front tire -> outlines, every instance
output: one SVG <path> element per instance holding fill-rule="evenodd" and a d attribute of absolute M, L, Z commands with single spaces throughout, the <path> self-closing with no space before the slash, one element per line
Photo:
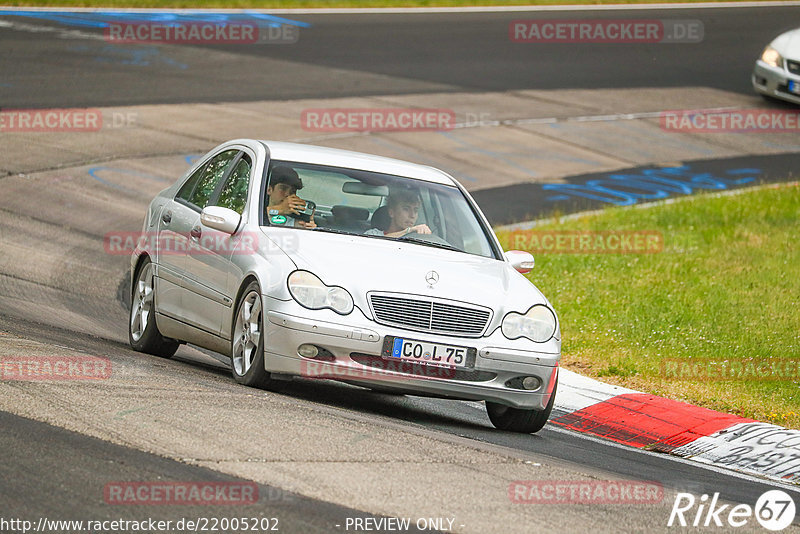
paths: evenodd
<path fill-rule="evenodd" d="M 491 422 L 497 429 L 522 433 L 536 433 L 544 427 L 548 420 L 553 408 L 557 387 L 557 381 L 553 388 L 550 399 L 546 407 L 542 410 L 525 409 L 515 408 L 492 402 L 486 401 L 486 407 L 487 413 Z"/>
<path fill-rule="evenodd" d="M 137 274 L 136 281 L 133 286 L 129 319 L 129 342 L 132 348 L 138 351 L 166 358 L 172 358 L 179 346 L 179 342 L 162 336 L 157 326 L 155 313 L 154 270 L 150 259 L 146 258 L 141 265 Z"/>
<path fill-rule="evenodd" d="M 231 346 L 231 359 L 232 375 L 237 382 L 244 385 L 264 389 L 277 390 L 284 382 L 273 380 L 269 372 L 265 371 L 264 358 L 264 344 L 266 336 L 264 329 L 264 313 L 260 288 L 257 282 L 251 282 L 243 292 L 237 306 L 233 324 Z"/>

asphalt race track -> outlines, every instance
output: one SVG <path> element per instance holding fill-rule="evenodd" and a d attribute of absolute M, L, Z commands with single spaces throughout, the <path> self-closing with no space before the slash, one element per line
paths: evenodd
<path fill-rule="evenodd" d="M 227 517 L 277 518 L 282 532 L 355 532 L 355 518 L 375 520 L 373 531 L 396 531 L 380 518 L 411 517 L 411 529 L 468 532 L 665 532 L 676 492 L 719 495 L 725 502 L 750 504 L 777 484 L 599 440 L 551 426 L 532 436 L 495 431 L 481 404 L 388 395 L 327 381 L 295 380 L 281 395 L 238 386 L 223 363 L 203 352 L 184 346 L 171 361 L 136 353 L 127 345 L 128 257 L 103 251 L 103 235 L 110 230 L 138 230 L 149 198 L 181 175 L 188 162 L 225 139 L 249 135 L 291 140 L 314 138 L 298 126 L 295 111 L 306 107 L 383 105 L 464 106 L 466 123 L 480 111 L 494 119 L 556 118 L 545 126 L 470 125 L 432 139 L 427 133 L 380 136 L 318 136 L 321 144 L 383 153 L 457 170 L 494 224 L 512 223 L 553 210 L 548 194 L 566 211 L 599 207 L 605 202 L 559 198 L 542 184 L 584 184 L 621 168 L 628 174 L 688 161 L 698 173 L 757 181 L 789 181 L 800 157 L 796 133 L 718 139 L 701 135 L 667 142 L 631 141 L 588 128 L 616 128 L 640 139 L 638 113 L 682 107 L 734 106 L 788 109 L 753 96 L 748 80 L 753 61 L 771 38 L 797 24 L 800 6 L 691 9 L 397 14 L 279 14 L 301 30 L 295 45 L 118 45 L 103 41 L 102 15 L 0 12 L 0 109 L 105 107 L 138 119 L 137 127 L 90 133 L 0 133 L 0 358 L 24 355 L 90 355 L 109 359 L 113 370 L 108 380 L 59 383 L 0 381 L 0 479 L 0 519 L 129 520 Z M 508 41 L 508 22 L 517 19 L 592 18 L 700 20 L 705 30 L 702 44 L 521 44 Z M 537 505 L 512 503 L 507 491 L 511 480 L 652 480 L 665 488 L 662 501 L 648 504 Z M 259 500 L 245 505 L 116 505 L 103 496 L 107 485 L 129 481 L 256 483 Z M 544 161 L 537 176 L 522 161 L 503 179 L 485 161 L 484 143 L 520 143 L 514 136 L 537 135 L 547 147 L 570 156 Z M 800 490 L 781 484 L 799 503 Z M 613 119 L 585 121 L 582 116 L 605 117 L 614 111 Z M 736 531 L 763 531 L 753 523 Z M 420 517 L 442 520 L 419 525 Z"/>
<path fill-rule="evenodd" d="M 705 35 L 702 46 L 650 44 L 627 46 L 611 43 L 539 44 L 535 47 L 509 42 L 508 25 L 511 20 L 530 18 L 543 19 L 588 18 L 578 12 L 425 14 L 283 15 L 286 19 L 311 25 L 302 29 L 296 45 L 218 45 L 213 48 L 240 56 L 255 56 L 263 61 L 261 69 L 242 69 L 240 61 L 197 63 L 183 63 L 181 54 L 143 46 L 110 46 L 102 40 L 67 39 L 53 55 L 54 41 L 46 32 L 5 32 L 0 66 L 6 80 L 19 80 L 0 86 L 2 107 L 47 106 L 100 106 L 129 104 L 272 100 L 414 93 L 436 88 L 442 91 L 501 91 L 527 89 L 577 89 L 703 86 L 750 93 L 749 75 L 753 60 L 774 36 L 795 26 L 798 6 L 786 7 L 688 10 L 608 11 L 591 14 L 591 18 L 662 18 L 702 20 Z M 5 21 L 74 30 L 102 37 L 102 28 L 72 24 L 68 26 L 45 18 L 4 16 Z M 125 65 L 141 63 L 147 74 L 135 75 Z M 400 79 L 392 84 L 386 77 Z"/>

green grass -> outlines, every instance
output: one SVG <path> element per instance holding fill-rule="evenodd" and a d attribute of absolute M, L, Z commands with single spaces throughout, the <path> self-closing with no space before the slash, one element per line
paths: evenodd
<path fill-rule="evenodd" d="M 663 234 L 663 252 L 648 254 L 538 254 L 530 279 L 550 298 L 562 321 L 564 366 L 609 382 L 748 417 L 800 428 L 800 380 L 722 380 L 690 381 L 664 377 L 661 366 L 668 358 L 719 365 L 730 359 L 759 363 L 800 357 L 800 186 L 753 190 L 726 197 L 700 196 L 645 209 L 610 208 L 598 215 L 540 226 L 536 229 L 581 230 L 656 230 Z M 509 234 L 499 234 L 504 245 L 511 241 Z"/>
<path fill-rule="evenodd" d="M 263 9 L 276 8 L 350 8 L 383 7 L 452 7 L 475 6 L 529 5 L 558 5 L 573 4 L 588 5 L 681 2 L 701 2 L 707 0 L 510 0 L 502 1 L 480 0 L 274 0 L 118 0 L 35 0 L 21 1 L 11 0 L 3 4 L 7 6 L 66 7 L 103 7 L 126 8 L 202 8 L 206 9 L 221 8 Z M 733 2 L 743 0 L 728 0 Z"/>

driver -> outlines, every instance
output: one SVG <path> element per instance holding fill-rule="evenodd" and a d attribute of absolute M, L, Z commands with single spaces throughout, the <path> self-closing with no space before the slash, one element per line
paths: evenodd
<path fill-rule="evenodd" d="M 292 215 L 301 213 L 305 208 L 306 202 L 296 195 L 296 191 L 303 188 L 303 183 L 295 170 L 286 166 L 277 166 L 272 171 L 269 184 L 266 191 L 267 197 L 267 212 L 270 223 L 286 226 L 296 226 L 311 229 L 317 226 L 312 215 L 308 222 L 296 219 Z"/>
<path fill-rule="evenodd" d="M 387 212 L 390 220 L 389 227 L 385 231 L 378 228 L 372 228 L 364 233 L 368 235 L 382 235 L 388 237 L 401 237 L 411 233 L 426 234 L 432 233 L 429 227 L 425 224 L 416 224 L 421 203 L 421 200 L 417 192 L 410 190 L 402 190 L 394 192 L 387 197 Z"/>

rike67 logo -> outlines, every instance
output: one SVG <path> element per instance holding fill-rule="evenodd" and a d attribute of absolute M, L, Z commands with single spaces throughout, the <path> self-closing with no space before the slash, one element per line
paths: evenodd
<path fill-rule="evenodd" d="M 719 492 L 715 493 L 709 500 L 709 495 L 704 494 L 698 498 L 690 493 L 677 493 L 667 525 L 683 527 L 723 527 L 727 529 L 742 527 L 751 523 L 753 516 L 763 528 L 772 531 L 780 531 L 791 525 L 795 518 L 796 510 L 794 501 L 790 495 L 780 490 L 769 490 L 760 496 L 753 507 L 746 504 L 729 505 L 719 503 Z"/>

